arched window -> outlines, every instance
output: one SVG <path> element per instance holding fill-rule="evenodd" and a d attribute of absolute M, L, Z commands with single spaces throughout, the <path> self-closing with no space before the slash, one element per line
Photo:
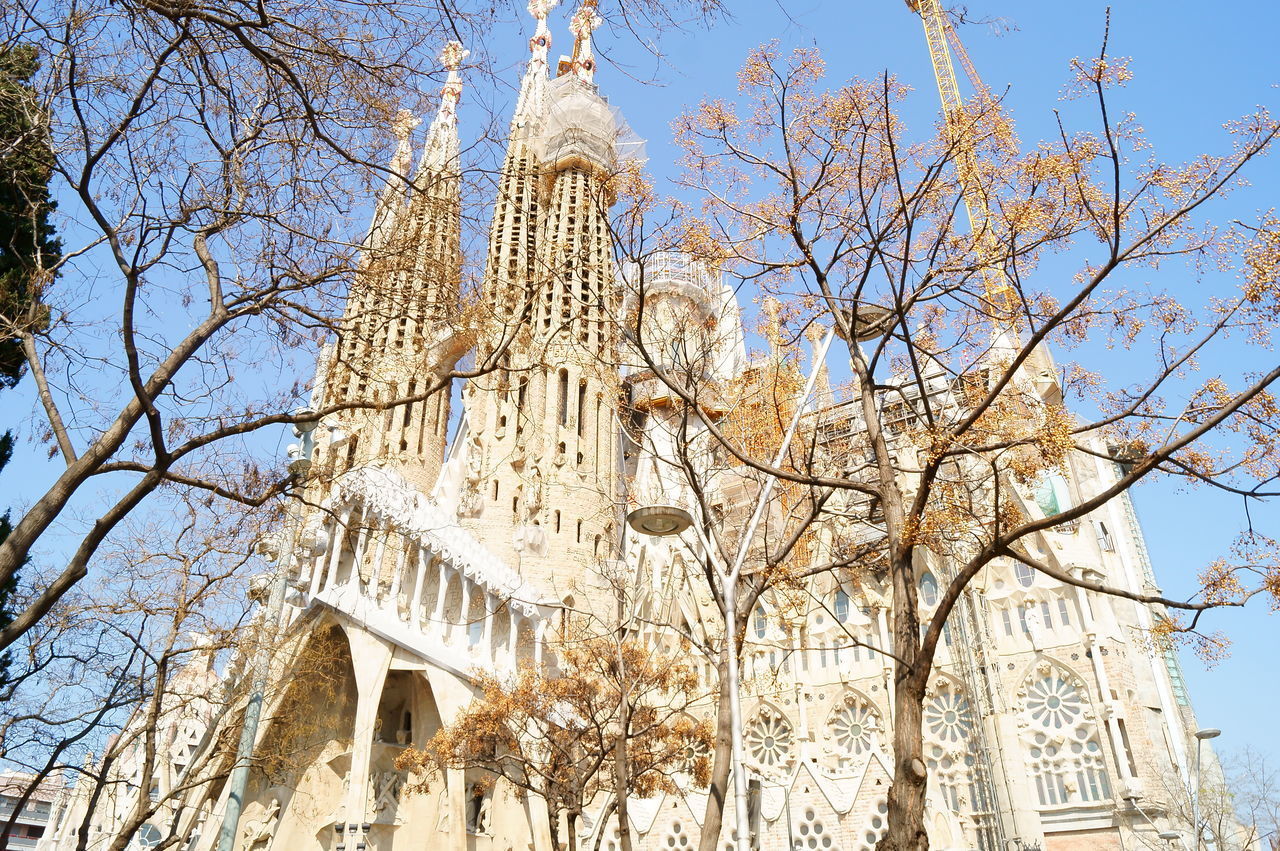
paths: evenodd
<path fill-rule="evenodd" d="M 767 630 L 767 620 L 762 604 L 757 604 L 753 617 L 753 626 L 756 637 L 759 639 L 765 638 Z"/>
<path fill-rule="evenodd" d="M 785 769 L 792 761 L 795 738 L 791 727 L 784 716 L 769 706 L 762 706 L 759 712 L 746 729 L 744 737 L 748 751 L 758 766 L 764 769 Z"/>
<path fill-rule="evenodd" d="M 1015 564 L 1015 574 L 1018 584 L 1023 587 L 1029 588 L 1034 584 L 1035 578 L 1035 571 L 1027 565 L 1020 562 Z"/>
<path fill-rule="evenodd" d="M 937 604 L 939 597 L 939 589 L 937 581 L 931 573 L 926 571 L 920 578 L 920 598 L 924 605 L 931 607 Z"/>
<path fill-rule="evenodd" d="M 1079 688 L 1058 671 L 1043 669 L 1027 686 L 1023 712 L 1032 732 L 1028 747 L 1028 762 L 1041 806 L 1058 806 L 1071 803 L 1104 801 L 1109 798 L 1111 794 L 1101 747 L 1094 724 L 1086 710 L 1086 701 Z"/>
<path fill-rule="evenodd" d="M 159 845 L 163 837 L 160 830 L 154 825 L 150 823 L 144 823 L 138 830 L 135 836 L 140 847 L 149 848 Z"/>
<path fill-rule="evenodd" d="M 835 592 L 833 609 L 836 618 L 838 622 L 843 623 L 847 622 L 849 614 L 850 602 L 849 595 L 841 588 Z"/>

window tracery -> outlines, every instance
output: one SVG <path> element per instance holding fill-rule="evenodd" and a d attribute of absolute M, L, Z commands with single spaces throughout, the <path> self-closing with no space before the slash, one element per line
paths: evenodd
<path fill-rule="evenodd" d="M 975 759 L 972 739 L 974 731 L 975 719 L 968 700 L 950 681 L 942 680 L 925 706 L 923 716 L 927 740 L 925 752 L 929 773 L 935 778 L 946 804 L 957 813 L 967 813 L 971 810 L 970 803 L 980 801 L 982 797 L 976 788 Z"/>
<path fill-rule="evenodd" d="M 1111 793 L 1105 763 L 1093 716 L 1082 688 L 1071 676 L 1043 663 L 1024 687 L 1023 722 L 1027 726 L 1026 743 L 1029 770 L 1034 780 L 1040 805 L 1046 807 L 1058 806 L 1070 803 L 1092 803 L 1110 799 Z"/>
<path fill-rule="evenodd" d="M 672 824 L 667 834 L 660 847 L 664 849 L 671 849 L 671 851 L 682 851 L 691 847 L 691 843 L 689 834 L 685 829 L 683 824 L 680 820 L 676 820 Z"/>
<path fill-rule="evenodd" d="M 836 755 L 837 761 L 842 767 L 857 757 L 870 752 L 875 741 L 876 732 L 880 726 L 879 715 L 873 707 L 857 695 L 847 694 L 831 712 L 827 724 L 830 750 Z"/>
<path fill-rule="evenodd" d="M 818 815 L 814 806 L 810 805 L 804 809 L 803 816 L 796 829 L 796 835 L 793 841 L 793 851 L 824 851 L 835 847 L 834 838 L 824 823 Z"/>
<path fill-rule="evenodd" d="M 787 767 L 793 759 L 794 735 L 791 726 L 781 713 L 767 705 L 762 707 L 746 730 L 745 737 L 746 743 L 753 759 L 762 769 L 777 769 Z"/>
<path fill-rule="evenodd" d="M 860 843 L 857 851 L 874 851 L 877 845 L 887 832 L 888 827 L 887 822 L 888 805 L 887 800 L 882 798 L 876 802 L 859 837 Z"/>

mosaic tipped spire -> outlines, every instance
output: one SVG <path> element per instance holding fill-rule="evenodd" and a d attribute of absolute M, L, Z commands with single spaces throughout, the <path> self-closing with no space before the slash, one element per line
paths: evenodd
<path fill-rule="evenodd" d="M 603 19 L 597 14 L 598 0 L 585 0 L 571 20 L 569 27 L 575 38 L 573 52 L 570 61 L 570 70 L 582 80 L 589 83 L 593 82 L 596 63 L 594 58 L 592 38 L 594 31 L 603 24 Z"/>
<path fill-rule="evenodd" d="M 457 110 L 462 91 L 460 67 L 469 54 L 457 40 L 447 43 L 440 55 L 441 63 L 448 73 L 441 90 L 440 103 L 436 116 L 431 125 L 415 179 L 419 186 L 432 170 L 441 171 L 450 165 L 458 155 Z"/>

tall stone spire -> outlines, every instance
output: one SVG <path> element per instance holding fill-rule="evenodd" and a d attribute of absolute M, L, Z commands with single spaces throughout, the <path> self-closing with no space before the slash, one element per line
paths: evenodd
<path fill-rule="evenodd" d="M 485 286 L 493 312 L 490 329 L 478 348 L 480 358 L 497 356 L 497 370 L 468 384 L 467 474 L 459 506 L 461 521 L 530 579 L 560 596 L 590 583 L 593 563 L 616 557 L 618 530 L 615 494 L 618 472 L 618 393 L 616 318 L 620 307 L 609 233 L 609 176 L 615 166 L 617 129 L 614 113 L 594 89 L 590 33 L 600 23 L 591 0 L 574 17 L 576 71 L 546 80 L 547 37 L 544 31 L 546 2 L 530 5 L 538 24 L 518 104 L 495 205 Z"/>
<path fill-rule="evenodd" d="M 457 311 L 460 274 L 460 175 L 456 115 L 461 89 L 459 67 L 466 54 L 458 42 L 450 42 L 441 56 L 448 73 L 442 88 L 439 106 L 412 181 L 407 178 L 412 160 L 410 134 L 418 122 L 406 111 L 401 111 L 395 127 L 398 142 L 386 188 L 381 192 L 358 272 L 352 284 L 332 362 L 327 366 L 323 403 L 356 402 L 379 405 L 424 394 L 437 383 L 436 377 L 451 368 L 457 353 L 457 331 L 449 322 Z M 359 409 L 339 414 L 326 447 L 324 468 L 333 474 L 363 463 L 375 462 L 396 466 L 408 480 L 426 492 L 434 485 L 440 469 L 449 414 L 449 387 L 444 387 L 427 398 L 379 409 Z"/>
<path fill-rule="evenodd" d="M 362 247 L 361 266 L 367 268 L 386 247 L 389 236 L 393 231 L 404 204 L 408 174 L 412 153 L 410 137 L 420 121 L 409 111 L 402 109 L 398 113 L 392 130 L 398 141 L 396 149 L 390 164 L 386 183 L 378 198 L 368 234 Z"/>

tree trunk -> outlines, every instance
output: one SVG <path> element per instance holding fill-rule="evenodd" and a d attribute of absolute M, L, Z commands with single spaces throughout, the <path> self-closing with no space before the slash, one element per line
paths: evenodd
<path fill-rule="evenodd" d="M 924 825 L 924 812 L 927 777 L 927 766 L 923 759 L 922 730 L 922 712 L 923 694 L 915 676 L 896 677 L 894 697 L 894 777 L 888 794 L 887 833 L 877 846 L 877 851 L 927 851 L 929 844 Z"/>
<path fill-rule="evenodd" d="M 727 659 L 722 651 L 717 667 L 718 683 L 716 738 L 708 796 L 699 844 L 699 851 L 717 851 L 721 833 L 726 799 L 730 795 L 729 783 L 732 758 L 731 717 L 726 671 Z"/>
<path fill-rule="evenodd" d="M 627 749 L 627 738 L 629 731 L 631 713 L 629 703 L 624 699 L 621 709 L 620 728 L 621 732 L 615 743 L 615 767 L 616 811 L 618 822 L 620 847 L 622 851 L 632 851 L 632 839 L 630 831 L 628 809 L 628 785 L 629 771 Z M 604 832 L 606 820 L 602 820 L 600 831 Z"/>
<path fill-rule="evenodd" d="M 877 845 L 877 851 L 927 851 L 929 844 L 924 825 L 924 811 L 928 769 L 923 758 L 923 699 L 931 661 L 921 657 L 919 620 L 916 607 L 915 578 L 909 550 L 895 559 L 891 569 L 893 576 L 893 650 L 896 655 L 893 702 L 894 775 L 888 794 L 887 832 Z"/>
<path fill-rule="evenodd" d="M 560 837 L 560 813 L 554 810 L 548 804 L 548 827 L 553 848 L 557 851 L 563 851 L 564 847 L 561 842 Z"/>

